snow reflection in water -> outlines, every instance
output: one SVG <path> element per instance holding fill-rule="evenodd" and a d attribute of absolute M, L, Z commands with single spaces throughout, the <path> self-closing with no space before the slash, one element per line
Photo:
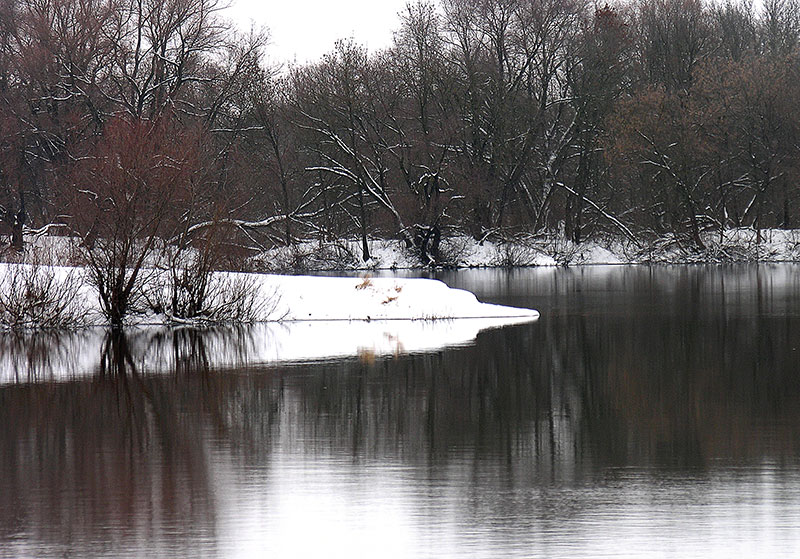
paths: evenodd
<path fill-rule="evenodd" d="M 534 321 L 531 317 L 477 318 L 455 320 L 319 321 L 268 323 L 239 327 L 221 327 L 202 330 L 193 328 L 138 327 L 127 330 L 121 335 L 97 327 L 74 332 L 0 333 L 0 384 L 12 383 L 71 380 L 105 371 L 121 359 L 128 361 L 142 373 L 169 371 L 182 367 L 238 368 L 250 366 L 308 362 L 356 357 L 369 361 L 381 356 L 434 351 L 447 347 L 457 347 L 472 344 L 480 331 Z"/>
<path fill-rule="evenodd" d="M 793 556 L 800 540 L 800 379 L 796 354 L 800 338 L 800 267 L 747 267 L 603 268 L 455 275 L 486 299 L 543 309 L 540 321 L 485 331 L 465 345 L 395 355 L 392 345 L 373 359 L 355 347 L 346 358 L 254 364 L 251 335 L 245 332 L 135 331 L 120 339 L 99 335 L 90 356 L 56 353 L 94 370 L 104 362 L 106 373 L 81 375 L 68 382 L 6 382 L 0 389 L 0 556 L 415 557 L 770 557 Z M 144 355 L 161 353 L 173 369 L 147 375 L 152 366 Z M 229 365 L 218 368 L 209 364 L 221 354 Z"/>

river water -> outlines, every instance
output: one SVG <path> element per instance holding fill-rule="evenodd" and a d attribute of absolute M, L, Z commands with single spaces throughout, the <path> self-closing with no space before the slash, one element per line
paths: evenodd
<path fill-rule="evenodd" d="M 536 308 L 543 313 L 538 321 L 493 329 L 437 346 L 283 361 L 255 358 L 262 331 L 233 330 L 134 332 L 122 336 L 96 332 L 0 339 L 0 511 L 0 556 L 5 557 L 495 557 L 787 557 L 800 553 L 800 267 L 790 265 L 715 267 L 603 267 L 450 272 L 438 276 L 449 284 L 472 290 L 484 301 Z M 239 357 L 222 362 L 214 357 L 225 352 Z"/>

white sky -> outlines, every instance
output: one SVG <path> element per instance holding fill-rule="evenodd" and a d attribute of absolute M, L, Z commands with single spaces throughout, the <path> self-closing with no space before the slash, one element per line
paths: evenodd
<path fill-rule="evenodd" d="M 270 30 L 271 44 L 267 50 L 268 59 L 274 62 L 294 62 L 303 63 L 317 60 L 332 48 L 336 39 L 353 37 L 356 41 L 367 46 L 372 51 L 391 45 L 392 34 L 399 26 L 398 12 L 403 10 L 408 0 L 235 0 L 231 0 L 231 5 L 226 15 L 235 21 L 242 31 L 249 30 L 252 21 L 256 27 L 266 26 Z"/>

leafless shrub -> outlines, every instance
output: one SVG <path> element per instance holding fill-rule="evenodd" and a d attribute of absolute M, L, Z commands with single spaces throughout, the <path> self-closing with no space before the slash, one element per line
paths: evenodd
<path fill-rule="evenodd" d="M 34 264 L 9 264 L 4 271 L 0 269 L 0 327 L 10 329 L 39 329 L 77 326 L 83 324 L 86 312 L 78 295 L 81 280 L 77 272 L 69 271 L 62 275 L 52 268 Z"/>
<path fill-rule="evenodd" d="M 491 263 L 493 266 L 510 267 L 532 266 L 536 264 L 537 258 L 543 253 L 551 253 L 557 261 L 559 259 L 555 256 L 564 250 L 563 244 L 556 239 L 545 239 L 526 233 L 519 233 L 512 235 L 500 237 L 497 241 L 497 254 Z"/>
<path fill-rule="evenodd" d="M 695 246 L 682 241 L 679 237 L 672 234 L 657 236 L 653 234 L 643 238 L 637 247 L 630 244 L 620 244 L 626 261 L 648 263 L 714 263 L 737 262 L 751 262 L 778 257 L 778 253 L 771 252 L 770 245 L 758 241 L 756 231 L 749 228 L 740 228 L 733 230 L 726 230 L 723 235 L 716 232 L 706 232 L 703 236 L 704 247 L 701 251 Z M 790 255 L 793 249 L 788 240 L 786 249 Z"/>
<path fill-rule="evenodd" d="M 280 295 L 276 292 L 265 293 L 255 276 L 247 274 L 213 271 L 209 261 L 200 253 L 184 250 L 180 255 L 170 259 L 170 266 L 159 275 L 157 280 L 153 281 L 146 295 L 151 310 L 166 317 L 170 322 L 219 323 L 250 323 L 263 320 L 281 318 L 274 315 L 280 301 Z"/>
<path fill-rule="evenodd" d="M 499 244 L 497 248 L 498 252 L 493 264 L 502 267 L 511 267 L 528 266 L 532 264 L 536 258 L 532 248 L 517 241 L 507 241 Z"/>
<path fill-rule="evenodd" d="M 438 247 L 438 252 L 436 264 L 443 267 L 458 267 L 463 260 L 469 249 L 471 238 L 465 235 L 453 235 L 455 236 L 446 237 L 442 239 Z"/>
<path fill-rule="evenodd" d="M 670 256 L 681 249 L 678 242 L 672 234 L 667 234 L 663 236 L 659 236 L 652 232 L 649 233 L 640 235 L 638 244 L 623 240 L 620 244 L 621 251 L 626 261 L 640 263 L 646 263 L 650 264 L 667 262 L 675 258 Z"/>
<path fill-rule="evenodd" d="M 260 260 L 257 264 L 258 268 L 264 271 L 274 271 L 283 272 L 287 271 L 298 272 L 313 270 L 334 270 L 355 269 L 359 268 L 359 259 L 347 241 L 335 241 L 337 242 L 314 243 L 302 243 L 276 249 L 270 252 L 269 258 Z"/>
<path fill-rule="evenodd" d="M 274 289 L 266 293 L 264 288 L 258 284 L 257 278 L 250 275 L 240 274 L 216 274 L 211 281 L 212 287 L 205 313 L 204 321 L 219 323 L 249 323 L 266 320 L 278 320 L 283 317 L 275 315 L 280 302 L 280 294 Z"/>
<path fill-rule="evenodd" d="M 302 250 L 295 249 L 295 270 L 310 269 L 350 269 L 357 268 L 359 264 L 359 259 L 349 245 L 345 242 L 335 242 L 328 244 L 324 244 Z"/>
<path fill-rule="evenodd" d="M 800 231 L 795 230 L 787 231 L 786 238 L 786 244 L 787 258 L 795 261 L 800 260 Z"/>
<path fill-rule="evenodd" d="M 140 312 L 144 294 L 151 279 L 152 264 L 163 244 L 162 240 L 171 237 L 191 203 L 194 181 L 204 164 L 199 136 L 196 129 L 185 129 L 178 120 L 167 116 L 152 120 L 132 117 L 116 116 L 105 124 L 103 135 L 89 157 L 84 158 L 75 166 L 73 178 L 76 186 L 65 199 L 66 208 L 71 216 L 70 225 L 81 238 L 81 250 L 88 273 L 88 281 L 97 292 L 101 309 L 113 327 L 121 327 L 129 315 Z"/>
<path fill-rule="evenodd" d="M 552 237 L 546 244 L 546 251 L 560 266 L 568 266 L 574 264 L 580 264 L 580 257 L 582 248 L 580 244 L 572 242 L 559 234 Z"/>
<path fill-rule="evenodd" d="M 771 243 L 765 244 L 759 240 L 759 236 L 755 230 L 742 228 L 728 231 L 724 235 L 708 234 L 704 236 L 705 250 L 688 253 L 685 259 L 688 262 L 709 262 L 713 263 L 728 262 L 753 262 L 761 260 L 774 258 L 777 254 L 772 252 Z"/>

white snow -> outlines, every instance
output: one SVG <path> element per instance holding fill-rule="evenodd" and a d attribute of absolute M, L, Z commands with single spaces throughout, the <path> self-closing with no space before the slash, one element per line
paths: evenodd
<path fill-rule="evenodd" d="M 702 235 L 707 250 L 700 252 L 688 249 L 670 235 L 638 246 L 628 240 L 612 239 L 593 239 L 577 244 L 558 236 L 543 238 L 522 235 L 506 241 L 487 239 L 479 241 L 467 235 L 458 235 L 441 239 L 439 263 L 458 268 L 474 268 L 520 266 L 594 265 L 619 264 L 754 261 L 768 261 L 779 262 L 800 260 L 800 230 L 763 229 L 760 237 L 754 229 L 745 227 L 718 231 L 707 231 Z M 264 251 L 251 259 L 250 263 L 259 271 L 280 273 L 289 270 L 296 271 L 377 270 L 412 269 L 421 267 L 418 255 L 407 249 L 400 240 L 372 239 L 368 242 L 371 258 L 365 262 L 362 258 L 360 241 L 342 239 L 334 241 L 309 241 L 297 243 L 289 247 L 277 247 Z M 78 240 L 62 236 L 26 235 L 25 244 L 39 255 L 42 262 L 75 263 L 78 256 Z M 0 237 L 0 247 L 9 241 Z"/>
<path fill-rule="evenodd" d="M 416 278 L 410 279 L 303 276 L 293 276 L 266 274 L 248 274 L 253 281 L 253 289 L 269 300 L 262 315 L 258 317 L 260 321 L 369 320 L 426 320 L 468 318 L 520 318 L 535 319 L 540 315 L 537 311 L 482 303 L 470 292 L 450 288 L 439 280 Z M 95 291 L 84 283 L 76 294 L 85 310 L 88 324 L 100 324 L 100 310 Z M 59 279 L 82 272 L 78 269 L 63 267 L 49 267 Z M 0 289 L 5 278 L 17 264 L 0 263 Z M 159 321 L 158 317 L 150 316 L 144 322 Z"/>
<path fill-rule="evenodd" d="M 421 278 L 405 279 L 364 277 L 358 278 L 265 275 L 260 277 L 264 285 L 280 294 L 280 300 L 274 314 L 288 320 L 420 320 L 469 318 L 536 318 L 540 314 L 536 311 L 482 303 L 470 292 L 449 287 L 441 281 Z"/>

